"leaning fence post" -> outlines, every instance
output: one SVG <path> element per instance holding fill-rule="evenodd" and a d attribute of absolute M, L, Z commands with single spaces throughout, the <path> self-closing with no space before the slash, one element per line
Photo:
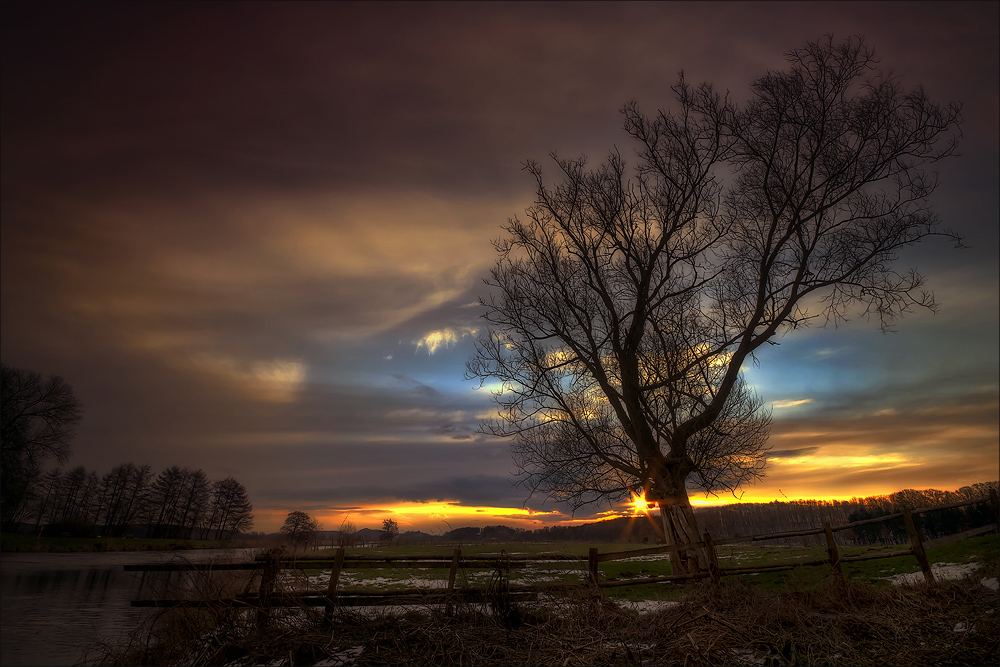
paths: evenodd
<path fill-rule="evenodd" d="M 935 580 L 925 551 L 922 542 L 911 513 L 909 509 L 903 508 L 901 511 L 911 542 L 913 554 L 920 565 L 927 583 L 933 583 Z"/>
<path fill-rule="evenodd" d="M 703 541 L 705 545 L 709 561 L 708 565 L 712 580 L 714 584 L 720 584 L 720 568 L 714 543 L 711 538 L 709 532 L 706 531 L 703 536 Z"/>
<path fill-rule="evenodd" d="M 453 611 L 453 598 L 456 579 L 461 557 L 461 548 L 454 549 L 449 575 L 448 585 L 446 597 L 446 607 L 445 612 L 446 616 L 451 616 Z"/>
<path fill-rule="evenodd" d="M 826 537 L 828 554 L 833 573 L 841 579 L 843 575 L 839 553 L 830 522 L 824 521 L 823 526 Z"/>
<path fill-rule="evenodd" d="M 327 599 L 325 607 L 325 613 L 324 617 L 327 622 L 331 621 L 339 583 L 339 577 L 341 573 L 345 556 L 345 549 L 341 547 L 336 550 L 334 563 L 330 572 L 330 578 L 326 595 Z"/>

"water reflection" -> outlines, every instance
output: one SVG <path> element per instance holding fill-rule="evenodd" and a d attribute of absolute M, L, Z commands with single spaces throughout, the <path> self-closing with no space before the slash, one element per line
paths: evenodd
<path fill-rule="evenodd" d="M 200 561 L 222 556 L 249 560 L 253 555 L 248 549 L 240 553 L 227 550 L 200 550 L 182 552 L 140 552 L 73 554 L 1 554 L 0 559 L 0 625 L 4 639 L 0 645 L 0 663 L 5 667 L 40 665 L 71 665 L 80 663 L 87 645 L 100 638 L 115 639 L 133 627 L 149 611 L 130 608 L 130 601 L 137 598 L 143 573 L 123 571 L 123 565 L 131 563 L 161 562 L 181 558 Z"/>

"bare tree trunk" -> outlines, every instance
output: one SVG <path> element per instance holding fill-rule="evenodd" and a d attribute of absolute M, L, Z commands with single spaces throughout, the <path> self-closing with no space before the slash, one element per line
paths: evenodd
<path fill-rule="evenodd" d="M 658 501 L 667 545 L 680 545 L 701 542 L 698 527 L 686 492 L 682 490 L 672 496 Z M 688 547 L 670 551 L 671 564 L 674 574 L 694 574 L 708 569 L 708 557 L 704 547 Z"/>

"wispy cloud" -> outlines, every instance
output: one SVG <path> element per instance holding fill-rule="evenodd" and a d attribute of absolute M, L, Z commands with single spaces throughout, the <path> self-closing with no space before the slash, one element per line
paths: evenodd
<path fill-rule="evenodd" d="M 438 349 L 445 349 L 456 344 L 466 337 L 477 335 L 478 329 L 474 327 L 459 327 L 457 328 L 445 328 L 428 333 L 420 339 L 414 342 L 418 351 L 422 348 L 427 350 L 428 355 L 433 355 Z"/>
<path fill-rule="evenodd" d="M 813 399 L 800 399 L 796 400 L 792 399 L 775 401 L 772 404 L 773 408 L 780 409 L 788 408 L 811 403 Z"/>
<path fill-rule="evenodd" d="M 820 449 L 819 447 L 803 447 L 801 448 L 794 449 L 772 450 L 768 452 L 768 459 L 776 459 L 793 458 L 805 456 L 810 456 Z"/>
<path fill-rule="evenodd" d="M 398 386 L 404 387 L 412 393 L 432 397 L 438 396 L 439 392 L 434 388 L 406 375 L 398 374 L 392 376 Z"/>

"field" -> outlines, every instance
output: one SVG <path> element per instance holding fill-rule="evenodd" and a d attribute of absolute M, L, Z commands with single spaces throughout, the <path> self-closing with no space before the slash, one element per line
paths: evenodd
<path fill-rule="evenodd" d="M 586 574 L 586 560 L 589 547 L 594 546 L 602 553 L 627 551 L 630 545 L 565 543 L 557 544 L 515 543 L 503 545 L 465 545 L 461 547 L 463 557 L 478 556 L 488 559 L 507 555 L 571 555 L 585 560 L 581 561 L 531 563 L 531 567 L 509 570 L 509 583 L 516 586 L 549 583 L 574 583 L 582 581 Z M 441 588 L 447 584 L 447 570 L 416 569 L 348 570 L 341 575 L 341 590 L 354 588 L 394 590 L 412 588 Z M 825 547 L 752 546 L 720 546 L 718 556 L 722 568 L 744 568 L 820 560 L 827 558 Z M 934 563 L 973 564 L 987 576 L 996 576 L 999 549 L 996 535 L 986 535 L 927 549 L 928 558 Z M 889 578 L 898 575 L 921 572 L 916 560 L 911 555 L 843 564 L 843 573 L 850 580 L 879 586 L 890 585 Z M 653 554 L 600 563 L 600 581 L 607 582 L 674 574 L 664 554 Z M 745 583 L 776 591 L 789 584 L 808 587 L 818 585 L 830 575 L 829 565 L 799 567 L 793 570 L 736 576 Z M 635 601 L 655 599 L 677 600 L 680 587 L 665 585 L 607 587 L 604 592 L 608 598 Z M 450 549 L 419 547 L 381 547 L 348 550 L 349 554 L 451 558 Z M 491 570 L 460 570 L 456 587 L 485 588 L 495 573 Z M 300 582 L 302 587 L 324 591 L 328 580 L 328 571 L 306 571 L 307 582 Z M 841 557 L 899 550 L 898 546 L 881 547 L 849 547 L 841 549 Z M 309 558 L 333 557 L 333 550 L 306 553 Z"/>
<path fill-rule="evenodd" d="M 979 565 L 968 578 L 909 586 L 893 586 L 887 577 L 920 571 L 913 557 L 901 557 L 845 565 L 843 580 L 830 576 L 829 566 L 807 566 L 785 572 L 725 577 L 718 586 L 707 582 L 603 588 L 581 587 L 528 602 L 515 601 L 496 585 L 495 570 L 468 571 L 456 586 L 492 587 L 487 603 L 456 604 L 450 616 L 440 604 L 377 608 L 339 607 L 325 620 L 322 607 L 273 611 L 264 622 L 256 612 L 222 608 L 162 610 L 152 615 L 127 642 L 99 647 L 94 660 L 102 664 L 347 665 L 446 665 L 864 665 L 997 664 L 998 592 L 982 584 L 1000 572 L 1000 545 L 995 534 L 928 549 L 931 562 Z M 341 589 L 442 588 L 449 570 L 345 570 Z M 765 565 L 824 557 L 825 550 L 789 547 L 739 546 L 720 549 L 722 567 Z M 600 564 L 601 581 L 671 573 L 663 557 L 641 556 Z M 463 545 L 463 555 L 537 554 L 552 553 L 586 556 L 589 545 L 578 544 Z M 555 562 L 534 569 L 509 571 L 509 584 L 580 581 L 586 565 Z M 291 570 L 281 585 L 284 590 L 324 589 L 326 572 Z M 399 547 L 352 551 L 389 556 L 451 555 L 451 548 Z M 246 573 L 229 573 L 231 590 L 246 589 Z M 596 545 L 600 552 L 621 551 L 624 545 Z M 206 595 L 219 596 L 222 591 L 218 582 Z M 330 555 L 310 551 L 308 557 Z"/>

